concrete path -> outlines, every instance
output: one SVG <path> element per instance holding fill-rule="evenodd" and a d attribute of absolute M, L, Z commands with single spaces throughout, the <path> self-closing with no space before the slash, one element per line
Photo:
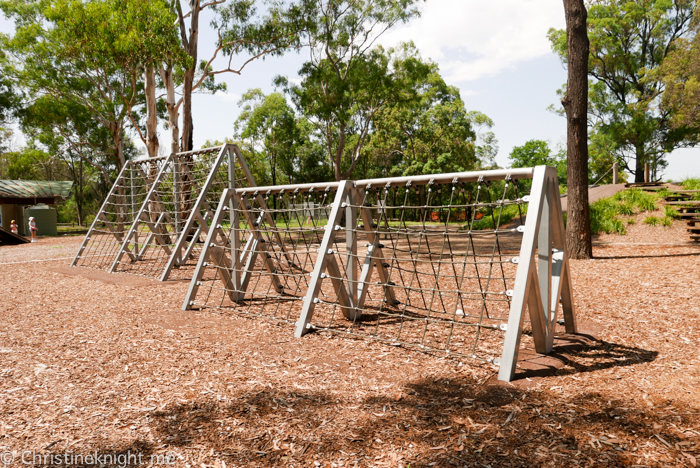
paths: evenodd
<path fill-rule="evenodd" d="M 594 202 L 602 198 L 608 198 L 625 189 L 625 184 L 612 184 L 608 185 L 603 185 L 592 188 L 589 188 L 589 204 Z M 567 197 L 565 196 L 561 198 L 562 209 L 565 213 L 567 210 Z"/>

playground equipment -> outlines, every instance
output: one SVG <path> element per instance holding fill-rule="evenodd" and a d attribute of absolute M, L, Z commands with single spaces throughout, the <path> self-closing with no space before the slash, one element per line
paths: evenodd
<path fill-rule="evenodd" d="M 121 170 L 74 259 L 71 266 L 83 266 L 115 272 L 126 272 L 155 277 L 166 281 L 175 270 L 188 278 L 186 266 L 189 260 L 198 258 L 201 242 L 208 232 L 219 199 L 224 189 L 242 186 L 255 186 L 255 181 L 240 151 L 234 144 L 157 157 L 129 160 Z"/>
<path fill-rule="evenodd" d="M 185 310 L 195 307 L 232 307 L 236 312 L 296 323 L 295 336 L 300 337 L 313 328 L 384 341 L 388 343 L 480 359 L 500 366 L 498 379 L 509 381 L 514 377 L 521 340 L 532 341 L 538 354 L 551 352 L 560 302 L 567 333 L 577 333 L 556 170 L 542 165 L 535 168 L 471 172 L 281 186 L 224 188 L 210 226 L 183 306 Z M 525 179 L 532 179 L 530 194 L 526 193 Z M 520 223 L 505 222 L 515 212 Z"/>

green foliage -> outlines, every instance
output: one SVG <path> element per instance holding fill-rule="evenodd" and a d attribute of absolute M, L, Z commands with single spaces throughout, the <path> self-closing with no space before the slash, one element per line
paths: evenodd
<path fill-rule="evenodd" d="M 292 183 L 317 182 L 328 180 L 333 177 L 327 165 L 323 164 L 323 153 L 318 143 L 312 140 L 313 129 L 306 118 L 297 118 L 283 95 L 279 93 L 265 94 L 259 89 L 251 89 L 244 94 L 238 105 L 244 107 L 234 125 L 235 135 L 243 141 L 242 147 L 247 150 L 251 159 L 261 160 L 264 168 L 258 183 L 262 184 L 266 181 L 273 185 Z"/>
<path fill-rule="evenodd" d="M 502 226 L 521 216 L 525 216 L 527 212 L 527 206 L 508 205 L 501 210 L 499 209 L 488 210 L 481 219 L 474 221 L 473 225 L 473 229 L 478 230 L 495 229 L 496 224 Z"/>
<path fill-rule="evenodd" d="M 643 223 L 648 225 L 655 226 L 661 225 L 662 221 L 660 217 L 653 215 L 651 215 L 644 218 Z"/>
<path fill-rule="evenodd" d="M 313 18 L 308 26 L 310 58 L 299 71 L 302 81 L 299 85 L 291 84 L 284 78 L 277 78 L 277 84 L 284 87 L 290 95 L 296 107 L 316 128 L 323 141 L 323 147 L 332 166 L 336 180 L 350 177 L 363 154 L 364 147 L 368 140 L 374 116 L 392 102 L 405 99 L 416 93 L 411 83 L 430 71 L 421 62 L 413 60 L 406 68 L 407 73 L 393 73 L 394 51 L 372 46 L 380 35 L 394 25 L 408 20 L 419 13 L 413 6 L 416 0 L 323 0 L 312 3 Z"/>
<path fill-rule="evenodd" d="M 689 190 L 700 190 L 700 178 L 696 177 L 691 177 L 693 178 L 687 178 L 680 182 L 680 184 L 684 189 Z"/>
<path fill-rule="evenodd" d="M 618 203 L 611 198 L 607 198 L 596 201 L 590 205 L 591 229 L 591 234 L 597 234 L 601 232 L 610 233 L 616 233 L 622 235 L 626 235 L 626 228 L 619 216 Z"/>
<path fill-rule="evenodd" d="M 603 140 L 602 144 L 595 143 L 594 160 L 601 160 L 600 164 L 609 166 L 613 161 L 619 161 L 625 169 L 634 174 L 636 182 L 643 180 L 644 163 L 651 163 L 653 177 L 658 178 L 666 165 L 665 154 L 679 147 L 694 145 L 698 142 L 698 130 L 675 127 L 671 124 L 671 113 L 659 106 L 664 87 L 658 71 L 677 40 L 691 35 L 691 23 L 695 2 L 691 0 L 670 1 L 666 0 L 597 0 L 589 4 L 587 24 L 590 43 L 589 74 L 592 79 L 589 89 L 589 118 L 592 127 L 591 136 Z M 548 36 L 554 50 L 566 64 L 566 31 L 550 29 Z"/>
<path fill-rule="evenodd" d="M 394 74 L 410 77 L 395 91 L 403 94 L 376 113 L 373 122 L 375 130 L 368 145 L 369 157 L 364 171 L 365 177 L 402 176 L 431 173 L 457 172 L 475 169 L 477 165 L 477 138 L 472 126 L 490 127 L 493 123 L 487 116 L 478 112 L 467 112 L 456 87 L 446 85 L 436 64 L 422 59 L 412 44 L 407 44 L 393 63 Z M 496 140 L 487 134 L 482 141 L 482 145 L 478 150 L 485 162 L 489 164 Z"/>
<path fill-rule="evenodd" d="M 674 219 L 679 219 L 680 217 L 678 210 L 668 205 L 664 205 L 664 210 L 665 218 Z"/>
<path fill-rule="evenodd" d="M 126 128 L 130 124 L 138 130 L 138 108 L 143 102 L 142 78 L 145 67 L 157 60 L 184 60 L 179 47 L 179 38 L 173 23 L 175 18 L 166 0 L 141 1 L 135 0 L 58 0 L 54 1 L 0 0 L 0 9 L 15 22 L 16 34 L 5 42 L 15 59 L 9 70 L 17 81 L 22 83 L 28 93 L 29 103 L 20 115 L 23 131 L 43 133 L 47 140 L 52 133 L 61 138 L 53 138 L 54 149 L 78 151 L 89 163 L 101 168 L 106 179 L 110 177 L 110 171 L 124 164 L 127 148 Z M 86 127 L 94 129 L 96 125 L 109 134 L 110 139 L 97 146 L 95 137 L 86 138 Z M 90 158 L 96 154 L 109 155 L 112 163 L 104 165 Z"/>
<path fill-rule="evenodd" d="M 643 212 L 656 210 L 659 199 L 658 194 L 651 192 L 647 192 L 640 189 L 627 189 L 619 192 L 612 197 L 612 199 L 618 202 L 627 203 L 638 210 Z"/>
<path fill-rule="evenodd" d="M 555 167 L 557 171 L 560 187 L 566 186 L 567 177 L 566 172 L 566 154 L 564 150 L 560 150 L 554 155 L 547 141 L 539 140 L 529 140 L 522 146 L 514 147 L 509 156 L 512 168 L 524 168 L 545 165 Z"/>
<path fill-rule="evenodd" d="M 47 153 L 39 149 L 28 147 L 20 151 L 4 153 L 3 157 L 6 165 L 3 177 L 14 180 L 55 180 L 53 176 L 60 174 L 60 161 L 53 158 Z"/>
<path fill-rule="evenodd" d="M 621 217 L 635 215 L 641 212 L 653 211 L 657 209 L 657 202 L 660 200 L 658 194 L 646 192 L 640 189 L 630 189 L 619 192 L 612 197 L 598 200 L 590 205 L 591 227 L 591 234 L 597 234 L 601 232 L 610 233 L 616 233 L 622 235 L 626 234 L 626 227 Z M 629 218 L 626 224 L 633 224 L 635 219 Z"/>

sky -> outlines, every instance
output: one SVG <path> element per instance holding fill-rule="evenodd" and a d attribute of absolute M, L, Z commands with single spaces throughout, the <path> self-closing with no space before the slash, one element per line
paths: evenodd
<path fill-rule="evenodd" d="M 566 81 L 566 70 L 553 52 L 546 36 L 549 28 L 565 28 L 563 4 L 560 0 L 428 0 L 420 5 L 421 16 L 390 30 L 380 38 L 379 43 L 388 47 L 403 41 L 413 41 L 423 56 L 437 63 L 446 82 L 458 88 L 468 111 L 475 110 L 485 113 L 494 121 L 494 132 L 499 142 L 498 164 L 505 167 L 509 166 L 508 155 L 514 146 L 519 146 L 532 139 L 548 140 L 552 147 L 565 146 L 566 120 L 546 109 L 558 101 L 556 92 Z M 245 68 L 241 75 L 228 74 L 219 76 L 227 85 L 227 92 L 213 95 L 199 94 L 193 99 L 194 143 L 197 148 L 209 140 L 222 140 L 233 135 L 233 125 L 239 113 L 238 101 L 243 93 L 251 88 L 260 88 L 266 93 L 274 91 L 272 80 L 276 75 L 284 75 L 293 80 L 298 78 L 297 71 L 308 57 L 308 50 L 255 61 Z M 669 165 L 665 173 L 665 179 L 679 180 L 689 176 L 700 176 L 700 148 L 673 151 L 668 157 Z M 209 21 L 206 14 L 201 22 L 200 59 L 209 58 L 217 36 L 207 25 Z M 168 130 L 160 128 L 161 146 L 169 148 Z M 12 28 L 9 22 L 0 20 L 0 30 L 10 33 Z"/>

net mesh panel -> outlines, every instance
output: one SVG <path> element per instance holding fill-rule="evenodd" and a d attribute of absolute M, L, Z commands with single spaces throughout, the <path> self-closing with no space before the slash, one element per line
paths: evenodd
<path fill-rule="evenodd" d="M 123 255 L 117 265 L 116 271 L 156 277 L 162 274 L 194 208 L 197 199 L 219 156 L 220 148 L 212 148 L 205 151 L 187 154 L 178 154 L 157 185 L 151 200 L 144 207 L 143 215 L 138 219 L 127 250 L 138 255 Z M 202 220 L 209 228 L 217 204 L 224 189 L 228 187 L 228 158 L 226 155 L 213 177 L 212 183 L 199 210 L 199 217 L 187 235 L 187 242 L 180 254 L 181 259 L 176 265 L 171 278 L 189 278 L 201 251 L 201 246 L 206 236 L 207 229 L 202 229 Z M 236 163 L 236 185 L 246 187 L 249 183 Z"/>
<path fill-rule="evenodd" d="M 351 321 L 346 320 L 337 301 L 322 301 L 315 309 L 312 323 L 314 327 L 435 351 L 442 351 L 491 361 L 500 356 L 511 300 L 506 292 L 513 289 L 517 265 L 512 261 L 518 254 L 521 238 L 515 227 L 503 228 L 504 221 L 515 215 L 517 224 L 523 224 L 522 199 L 517 192 L 517 185 L 512 183 L 480 183 L 473 187 L 458 184 L 372 189 L 364 191 L 356 209 L 368 213 L 354 232 L 358 245 L 358 256 L 349 256 L 360 264 L 364 262 L 373 237 L 378 236 L 378 245 L 369 253 L 375 268 L 363 287 L 368 289 L 361 316 Z M 347 257 L 342 245 L 336 244 L 340 260 Z M 347 269 L 341 267 L 341 279 L 347 282 Z M 378 269 L 384 268 L 387 281 L 383 282 Z M 330 295 L 329 285 L 324 282 L 323 289 Z M 390 289 L 393 297 L 387 295 L 384 289 Z"/>
<path fill-rule="evenodd" d="M 92 229 L 88 232 L 84 247 L 76 260 L 75 265 L 105 270 L 109 270 L 118 252 L 125 237 L 136 217 L 160 169 L 166 161 L 165 156 L 137 162 L 128 161 L 115 182 L 113 188 L 96 220 Z"/>
<path fill-rule="evenodd" d="M 192 152 L 174 155 L 171 159 L 161 157 L 128 162 L 124 172 L 115 183 L 113 193 L 105 203 L 105 219 L 99 219 L 87 236 L 87 241 L 75 265 L 110 270 L 121 249 L 123 241 L 134 224 L 125 251 L 117 262 L 115 271 L 157 277 L 162 275 L 178 240 L 195 208 L 196 201 L 210 174 L 221 151 L 221 146 Z M 212 182 L 199 211 L 199 215 L 187 233 L 186 240 L 170 277 L 177 279 L 190 278 L 217 205 L 223 190 L 229 186 L 229 157 L 225 153 L 221 163 L 213 176 Z M 237 187 L 248 187 L 249 183 L 237 159 L 235 159 L 235 183 Z M 160 180 L 155 180 L 163 165 L 167 165 Z M 146 202 L 148 192 L 155 183 L 155 188 L 150 200 Z M 142 216 L 137 218 L 143 206 Z"/>
<path fill-rule="evenodd" d="M 236 200 L 239 223 L 240 249 L 239 253 L 240 265 L 239 273 L 245 290 L 245 296 L 238 301 L 226 281 L 231 265 L 232 216 L 229 209 L 226 220 L 221 225 L 222 236 L 216 243 L 225 250 L 223 263 L 216 263 L 210 256 L 194 305 L 201 307 L 236 307 L 237 311 L 248 315 L 263 316 L 292 323 L 297 319 L 303 299 L 308 289 L 311 274 L 318 256 L 318 251 L 336 192 L 330 189 L 320 191 L 289 193 L 278 195 L 244 195 Z M 267 206 L 267 210 L 274 225 L 264 213 L 263 206 Z"/>
<path fill-rule="evenodd" d="M 528 203 L 523 199 L 529 182 L 504 181 L 399 187 L 355 189 L 356 203 L 357 221 L 354 228 L 343 219 L 339 222 L 331 249 L 339 269 L 336 277 L 325 269 L 311 323 L 314 328 L 490 361 L 500 356 L 511 300 L 508 293 L 513 287 L 522 236 L 517 227 L 523 224 Z M 257 253 L 244 298 L 236 297 L 223 280 L 226 267 L 209 263 L 194 301 L 194 306 L 215 307 L 234 307 L 235 311 L 293 322 L 298 319 L 337 189 L 289 193 L 265 197 L 269 212 L 276 220 L 276 227 L 269 226 L 253 196 L 239 210 L 242 241 L 253 237 L 244 211 L 249 211 L 263 242 L 255 244 Z M 366 293 L 358 293 L 362 314 L 354 319 L 352 310 L 343 310 L 333 282 L 348 285 L 348 262 L 355 262 L 357 270 L 356 281 Z M 360 282 L 362 267 L 372 263 L 371 275 Z M 292 261 L 281 252 L 277 236 L 281 237 Z M 358 246 L 355 254 L 347 247 L 354 243 Z M 227 257 L 230 263 L 230 242 Z M 246 271 L 242 261 L 241 274 Z"/>

